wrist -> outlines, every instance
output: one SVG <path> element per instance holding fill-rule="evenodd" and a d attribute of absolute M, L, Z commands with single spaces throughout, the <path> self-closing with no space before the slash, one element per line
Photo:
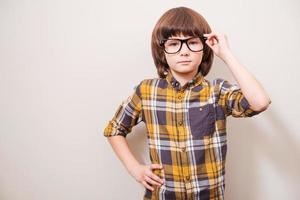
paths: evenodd
<path fill-rule="evenodd" d="M 227 65 L 230 61 L 230 60 L 234 59 L 234 56 L 230 50 L 225 51 L 222 55 L 221 58 Z"/>
<path fill-rule="evenodd" d="M 127 169 L 128 173 L 132 175 L 133 173 L 134 172 L 135 172 L 140 165 L 140 163 L 136 162 L 134 163 L 133 163 L 127 167 Z"/>

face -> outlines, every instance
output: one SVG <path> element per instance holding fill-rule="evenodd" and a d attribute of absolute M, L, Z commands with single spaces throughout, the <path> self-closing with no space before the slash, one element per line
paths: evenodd
<path fill-rule="evenodd" d="M 183 43 L 180 51 L 174 54 L 169 54 L 165 52 L 164 52 L 166 59 L 171 71 L 174 72 L 179 75 L 182 74 L 196 74 L 198 70 L 198 68 L 202 60 L 203 55 L 203 51 L 198 52 L 194 52 L 189 49 L 186 44 L 187 43 Z M 191 38 L 188 36 L 184 36 L 181 34 L 178 36 L 174 36 L 167 38 L 170 39 L 182 39 Z M 188 62 L 180 62 L 182 61 L 190 61 Z M 201 41 L 201 45 L 203 48 L 203 45 Z"/>

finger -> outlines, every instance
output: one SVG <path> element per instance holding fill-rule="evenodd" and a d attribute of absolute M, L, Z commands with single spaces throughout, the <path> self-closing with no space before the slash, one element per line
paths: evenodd
<path fill-rule="evenodd" d="M 161 186 L 161 183 L 160 183 L 156 181 L 155 181 L 149 177 L 147 175 L 145 178 L 145 181 L 153 185 L 155 184 L 156 185 Z"/>
<path fill-rule="evenodd" d="M 213 40 L 213 44 L 215 44 L 219 43 L 219 39 L 215 37 L 211 40 Z"/>
<path fill-rule="evenodd" d="M 204 42 L 210 47 L 211 47 L 217 43 L 217 41 L 213 38 L 209 38 L 211 39 L 208 39 Z"/>
<path fill-rule="evenodd" d="M 162 179 L 151 171 L 152 172 L 148 172 L 150 173 L 146 175 L 150 176 L 149 177 L 158 182 L 163 183 L 164 182 L 163 179 Z"/>
<path fill-rule="evenodd" d="M 162 169 L 162 165 L 158 164 L 151 164 L 150 167 L 151 171 L 153 169 Z"/>
<path fill-rule="evenodd" d="M 163 179 L 162 179 L 151 171 L 146 171 L 145 174 L 154 180 L 159 181 L 157 182 L 163 183 L 164 182 Z"/>
<path fill-rule="evenodd" d="M 162 177 L 165 178 L 164 168 L 162 171 Z"/>
<path fill-rule="evenodd" d="M 164 175 L 164 171 L 165 171 L 163 167 L 162 172 L 163 176 Z"/>
<path fill-rule="evenodd" d="M 219 38 L 216 34 L 212 34 L 212 35 L 205 36 L 207 37 L 207 40 L 205 41 L 209 41 L 212 45 L 216 43 L 218 43 L 219 39 Z"/>
<path fill-rule="evenodd" d="M 204 35 L 210 35 L 215 33 L 215 31 L 211 31 L 210 33 L 204 33 Z"/>
<path fill-rule="evenodd" d="M 208 39 L 204 42 L 211 48 L 211 45 Z"/>
<path fill-rule="evenodd" d="M 215 33 L 214 35 L 217 41 L 220 42 L 218 41 L 223 41 L 227 39 L 227 35 L 222 33 Z"/>
<path fill-rule="evenodd" d="M 226 35 L 223 34 L 218 32 L 212 31 L 211 33 L 203 34 L 205 36 L 210 37 L 208 38 L 214 37 L 218 40 L 222 37 Z"/>
<path fill-rule="evenodd" d="M 155 189 L 149 185 L 146 181 L 142 181 L 142 184 L 147 188 L 152 191 Z"/>
<path fill-rule="evenodd" d="M 207 36 L 209 37 L 217 35 L 217 33 L 213 31 L 210 33 L 206 33 L 202 35 Z"/>

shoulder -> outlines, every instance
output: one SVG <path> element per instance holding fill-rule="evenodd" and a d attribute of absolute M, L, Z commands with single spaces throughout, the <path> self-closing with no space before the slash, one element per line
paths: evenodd
<path fill-rule="evenodd" d="M 239 85 L 235 83 L 229 81 L 223 78 L 218 78 L 220 77 L 213 79 L 212 84 L 212 86 L 220 90 L 235 90 L 240 89 Z"/>
<path fill-rule="evenodd" d="M 144 87 L 150 88 L 154 88 L 152 87 L 159 88 L 163 88 L 167 87 L 167 83 L 166 79 L 160 78 L 147 78 L 149 79 L 144 79 L 139 83 L 141 84 L 139 84 L 141 88 L 146 88 Z"/>
<path fill-rule="evenodd" d="M 213 79 L 212 81 L 212 85 L 215 86 L 222 86 L 223 82 L 224 83 L 228 81 L 223 78 L 218 78 L 220 77 Z"/>
<path fill-rule="evenodd" d="M 166 80 L 161 78 L 146 78 L 148 79 L 143 79 L 137 83 L 134 87 L 135 92 L 140 96 L 144 96 L 142 94 L 148 93 L 152 91 L 152 89 L 157 88 L 162 88 L 167 87 Z"/>

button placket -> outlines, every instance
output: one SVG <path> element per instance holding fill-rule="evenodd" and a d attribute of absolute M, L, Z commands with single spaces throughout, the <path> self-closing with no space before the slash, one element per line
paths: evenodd
<path fill-rule="evenodd" d="M 177 97 L 179 101 L 182 101 L 183 97 L 182 93 L 181 95 L 180 93 Z"/>
<path fill-rule="evenodd" d="M 183 124 L 182 120 L 181 122 L 180 120 L 178 123 L 179 126 L 182 126 Z"/>
<path fill-rule="evenodd" d="M 190 180 L 190 176 L 188 175 L 186 175 L 185 178 L 186 181 L 189 181 Z"/>
<path fill-rule="evenodd" d="M 186 150 L 186 147 L 182 147 L 181 150 L 183 152 L 187 151 Z"/>
<path fill-rule="evenodd" d="M 178 91 L 177 98 L 179 101 L 182 101 L 184 97 L 184 92 L 185 91 L 182 90 Z"/>
<path fill-rule="evenodd" d="M 179 138 L 185 137 L 184 134 L 185 134 L 184 125 L 183 127 L 184 123 L 183 121 L 184 119 L 184 114 L 185 113 L 181 112 L 178 111 L 183 109 L 183 105 L 182 102 L 184 98 L 184 92 L 185 91 L 181 90 L 177 92 L 177 98 L 178 102 L 176 108 L 176 109 L 178 112 L 176 114 L 176 119 L 177 129 L 180 136 Z"/>
<path fill-rule="evenodd" d="M 185 136 L 184 121 L 184 114 L 182 110 L 184 109 L 182 102 L 184 98 L 184 92 L 183 90 L 175 91 L 176 96 L 175 99 L 175 106 L 176 104 L 175 113 L 175 120 L 176 118 L 175 124 L 177 131 L 176 138 L 177 136 L 178 141 L 182 141 L 186 136 Z"/>

